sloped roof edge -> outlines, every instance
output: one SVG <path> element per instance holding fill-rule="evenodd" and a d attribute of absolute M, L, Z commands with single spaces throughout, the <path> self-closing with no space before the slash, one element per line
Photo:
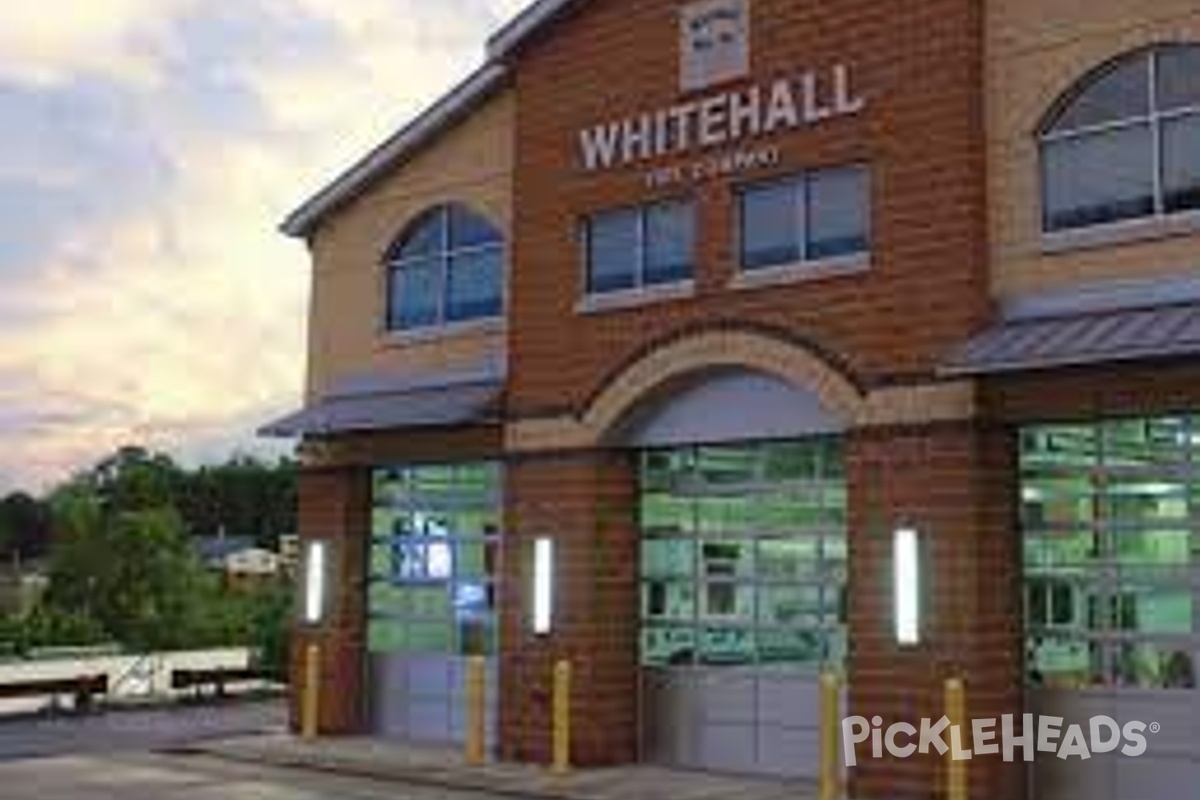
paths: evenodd
<path fill-rule="evenodd" d="M 487 50 L 489 59 L 493 61 L 506 61 L 518 49 L 546 25 L 553 21 L 561 14 L 581 4 L 583 0 L 539 0 L 529 6 L 488 39 Z"/>
<path fill-rule="evenodd" d="M 294 237 L 306 238 L 324 217 L 352 200 L 377 180 L 382 173 L 406 161 L 433 139 L 481 106 L 506 84 L 509 70 L 502 64 L 490 60 L 478 69 L 396 133 L 382 143 L 288 215 L 280 227 L 283 232 Z"/>

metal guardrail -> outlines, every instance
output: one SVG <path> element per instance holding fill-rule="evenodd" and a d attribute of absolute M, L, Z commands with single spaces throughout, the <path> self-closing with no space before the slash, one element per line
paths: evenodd
<path fill-rule="evenodd" d="M 79 659 L 120 656 L 124 653 L 123 649 L 118 643 L 108 643 L 103 645 L 87 646 L 63 646 L 34 648 L 29 650 L 26 660 L 37 661 Z"/>

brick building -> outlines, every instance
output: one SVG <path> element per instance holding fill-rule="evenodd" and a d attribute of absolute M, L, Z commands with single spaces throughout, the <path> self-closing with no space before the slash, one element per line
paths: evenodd
<path fill-rule="evenodd" d="M 298 645 L 322 645 L 322 730 L 444 742 L 461 738 L 463 658 L 488 657 L 491 747 L 503 759 L 544 762 L 550 755 L 550 668 L 564 657 L 575 665 L 573 760 L 581 764 L 652 762 L 707 770 L 809 776 L 817 772 L 817 677 L 825 669 L 844 675 L 844 713 L 895 724 L 942 716 L 944 679 L 964 679 L 970 719 L 1049 713 L 1085 727 L 1097 715 L 1162 725 L 1144 755 L 1065 760 L 1041 752 L 1033 764 L 980 754 L 970 763 L 972 797 L 1139 800 L 1184 797 L 1200 780 L 1195 663 L 1200 647 L 1200 45 L 1200 2 L 897 0 L 539 1 L 493 36 L 483 68 L 297 210 L 283 225 L 313 252 L 307 407 L 267 431 L 302 437 L 301 540 L 322 543 L 331 597 L 298 628 Z M 845 779 L 855 798 L 927 797 L 941 791 L 945 762 L 935 755 L 873 758 L 866 742 Z M 534 625 L 534 543 L 553 542 L 551 618 Z"/>

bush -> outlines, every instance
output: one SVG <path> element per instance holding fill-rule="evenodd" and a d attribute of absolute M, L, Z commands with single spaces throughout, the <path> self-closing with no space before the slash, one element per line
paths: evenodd
<path fill-rule="evenodd" d="M 44 648 L 75 647 L 87 647 L 110 643 L 112 639 L 97 621 L 83 614 L 69 612 L 41 605 L 25 618 L 6 617 L 0 620 L 0 656 L 10 655 L 24 657 L 34 650 Z"/>

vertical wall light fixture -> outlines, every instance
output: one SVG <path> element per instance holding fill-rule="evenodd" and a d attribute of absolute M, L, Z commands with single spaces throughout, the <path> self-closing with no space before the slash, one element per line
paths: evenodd
<path fill-rule="evenodd" d="M 537 538 L 534 545 L 533 593 L 533 630 L 536 635 L 543 636 L 551 633 L 553 618 L 554 588 L 554 541 L 548 538 Z"/>
<path fill-rule="evenodd" d="M 900 528 L 894 531 L 893 552 L 893 574 L 895 633 L 897 643 L 902 646 L 914 646 L 920 643 L 922 579 L 921 570 L 920 537 L 914 528 Z"/>
<path fill-rule="evenodd" d="M 304 622 L 310 625 L 320 624 L 324 619 L 327 600 L 327 580 L 328 544 L 323 541 L 315 540 L 309 542 L 306 547 L 305 568 Z"/>

